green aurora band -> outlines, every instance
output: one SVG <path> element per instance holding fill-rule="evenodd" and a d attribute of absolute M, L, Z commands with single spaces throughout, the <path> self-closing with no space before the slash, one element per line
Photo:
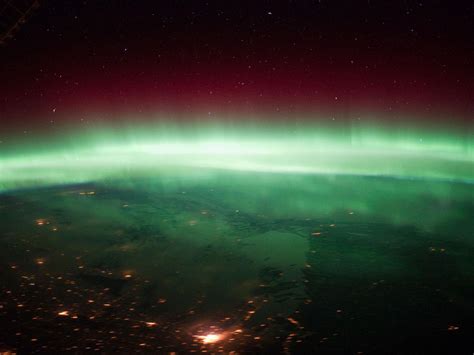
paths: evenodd
<path fill-rule="evenodd" d="M 290 174 L 309 174 L 375 176 L 415 179 L 437 179 L 469 183 L 474 182 L 474 142 L 472 133 L 467 130 L 462 131 L 409 128 L 398 129 L 388 126 L 382 127 L 375 125 L 330 127 L 313 124 L 226 124 L 198 123 L 180 126 L 163 122 L 159 124 L 119 128 L 105 127 L 71 133 L 63 132 L 55 137 L 41 136 L 34 142 L 13 144 L 0 150 L 0 191 L 32 187 L 94 182 L 156 176 L 169 173 L 190 175 L 219 170 Z"/>

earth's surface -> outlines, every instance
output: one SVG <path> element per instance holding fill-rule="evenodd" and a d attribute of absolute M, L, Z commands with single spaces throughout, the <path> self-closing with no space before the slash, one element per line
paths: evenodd
<path fill-rule="evenodd" d="M 472 184 L 451 182 L 367 177 L 266 174 L 233 172 L 184 177 L 166 175 L 156 179 L 119 181 L 3 192 L 0 196 L 0 328 L 0 346 L 4 351 L 60 353 L 67 350 L 130 353 L 139 351 L 184 353 L 192 351 L 254 353 L 258 352 L 325 353 L 471 353 L 474 349 L 474 190 Z"/>

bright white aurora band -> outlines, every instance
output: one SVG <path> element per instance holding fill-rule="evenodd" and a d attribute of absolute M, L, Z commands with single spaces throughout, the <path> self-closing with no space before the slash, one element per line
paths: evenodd
<path fill-rule="evenodd" d="M 297 129 L 281 127 L 273 129 L 260 125 L 241 127 L 195 127 L 182 130 L 157 126 L 138 129 L 106 130 L 70 135 L 57 142 L 43 138 L 34 144 L 14 146 L 0 152 L 0 191 L 30 187 L 93 182 L 141 177 L 151 177 L 172 172 L 189 176 L 202 171 L 229 170 L 268 173 L 382 176 L 398 178 L 440 179 L 470 183 L 474 182 L 474 145 L 471 133 L 455 134 L 438 131 L 376 129 L 369 127 L 349 130 L 329 129 L 307 125 Z"/>

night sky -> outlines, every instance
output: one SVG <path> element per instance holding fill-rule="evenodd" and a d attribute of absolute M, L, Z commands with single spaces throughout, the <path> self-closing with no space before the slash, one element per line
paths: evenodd
<path fill-rule="evenodd" d="M 377 116 L 382 120 L 396 120 L 404 114 L 419 120 L 472 123 L 474 108 L 474 47 L 473 32 L 474 6 L 472 2 L 452 1 L 169 1 L 61 1 L 40 1 L 40 6 L 18 32 L 0 48 L 0 118 L 3 126 L 43 126 L 65 121 L 91 120 L 100 112 L 110 120 L 118 119 L 122 115 L 133 115 L 145 120 L 156 112 L 164 112 L 178 120 L 194 115 L 220 120 L 230 115 L 244 118 L 256 114 L 267 119 L 285 119 L 313 112 L 339 119 L 352 119 L 369 114 Z"/>

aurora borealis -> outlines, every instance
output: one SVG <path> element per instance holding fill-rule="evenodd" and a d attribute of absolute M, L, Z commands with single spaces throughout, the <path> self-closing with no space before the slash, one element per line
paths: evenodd
<path fill-rule="evenodd" d="M 299 0 L 246 1 L 59 1 L 12 0 L 0 2 L 0 354 L 131 353 L 185 354 L 192 353 L 263 354 L 471 354 L 474 319 L 474 46 L 472 35 L 474 8 L 470 2 Z"/>
<path fill-rule="evenodd" d="M 338 4 L 278 1 L 272 4 L 254 4 L 182 3 L 178 6 L 145 2 L 139 8 L 126 1 L 113 10 L 102 4 L 51 4 L 42 8 L 3 50 L 0 95 L 2 164 L 1 189 L 60 183 L 84 182 L 157 170 L 163 166 L 284 172 L 350 174 L 400 177 L 472 180 L 473 96 L 471 59 L 473 48 L 469 32 L 472 17 L 462 7 L 417 3 L 402 5 L 372 4 L 358 5 L 343 1 Z"/>
<path fill-rule="evenodd" d="M 397 133 L 389 129 L 354 126 L 336 129 L 319 127 L 305 122 L 288 127 L 284 125 L 233 125 L 232 129 L 223 125 L 201 123 L 192 128 L 183 129 L 176 125 L 164 124 L 138 129 L 107 130 L 78 134 L 55 143 L 50 140 L 45 144 L 38 140 L 30 147 L 19 151 L 14 148 L 5 154 L 1 161 L 1 172 L 0 185 L 4 189 L 90 182 L 148 176 L 178 169 L 185 175 L 199 173 L 199 169 L 265 172 L 269 173 L 353 175 L 405 178 L 442 179 L 470 183 L 474 182 L 473 142 L 470 132 L 454 134 L 403 129 Z"/>

